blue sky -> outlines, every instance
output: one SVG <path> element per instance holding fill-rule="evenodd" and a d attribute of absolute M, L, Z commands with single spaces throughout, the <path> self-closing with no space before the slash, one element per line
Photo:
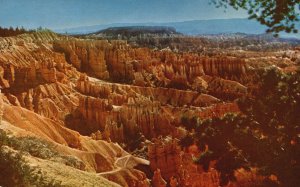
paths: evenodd
<path fill-rule="evenodd" d="M 160 22 L 172 22 L 189 20 L 212 19 L 243 18 L 248 17 L 244 11 L 236 11 L 232 9 L 227 9 L 225 13 L 223 8 L 215 8 L 215 6 L 209 4 L 210 0 L 0 0 L 0 26 L 23 26 L 27 28 L 35 28 L 39 26 L 55 29 L 69 28 L 73 27 L 95 25 L 99 24 L 120 23 Z"/>

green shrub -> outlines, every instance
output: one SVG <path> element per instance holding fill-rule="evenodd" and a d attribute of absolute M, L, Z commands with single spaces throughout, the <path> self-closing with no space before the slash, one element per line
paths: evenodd
<path fill-rule="evenodd" d="M 0 185 L 3 186 L 27 186 L 29 185 L 31 180 L 30 180 L 33 175 L 31 174 L 34 169 L 30 168 L 30 167 L 26 162 L 23 156 L 22 152 L 13 151 L 8 148 L 10 147 L 5 146 L 1 146 L 0 151 Z"/>
<path fill-rule="evenodd" d="M 44 140 L 34 137 L 16 137 L 12 136 L 4 131 L 0 129 L 0 186 L 61 186 L 61 182 L 54 179 L 50 182 L 42 172 L 35 167 L 30 166 L 24 157 L 26 154 L 35 157 L 42 159 L 45 159 L 64 164 L 71 167 L 78 169 L 83 170 L 85 169 L 85 165 L 82 161 L 75 157 L 70 155 L 62 155 L 57 152 L 54 148 L 53 144 Z"/>

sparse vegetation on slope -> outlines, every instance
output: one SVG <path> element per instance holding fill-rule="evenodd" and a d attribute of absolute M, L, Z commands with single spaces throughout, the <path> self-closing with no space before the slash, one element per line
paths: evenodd
<path fill-rule="evenodd" d="M 258 169 L 260 174 L 267 176 L 275 175 L 279 181 L 274 181 L 266 180 L 264 186 L 276 186 L 295 187 L 300 184 L 299 178 L 300 168 L 300 138 L 299 140 L 300 132 L 300 118 L 298 114 L 300 110 L 300 73 L 285 74 L 273 68 L 263 72 L 259 77 L 261 84 L 256 94 L 241 99 L 239 103 L 242 110 L 243 114 L 239 115 L 228 114 L 222 118 L 213 118 L 208 120 L 197 122 L 195 121 L 187 127 L 195 128 L 195 133 L 187 136 L 181 140 L 183 146 L 188 146 L 196 142 L 198 146 L 203 152 L 195 162 L 201 164 L 207 171 L 210 161 L 216 161 L 216 169 L 220 171 L 221 175 L 221 185 L 225 185 L 230 181 L 236 181 L 234 173 L 237 169 L 242 168 L 248 170 L 253 167 Z M 191 121 L 184 118 L 185 124 L 189 124 Z M 208 145 L 208 150 L 205 149 Z"/>
<path fill-rule="evenodd" d="M 44 177 L 39 168 L 31 164 L 26 157 L 33 157 L 52 161 L 61 163 L 74 168 L 83 170 L 85 166 L 82 161 L 72 156 L 67 156 L 59 154 L 54 148 L 52 144 L 44 140 L 34 137 L 15 137 L 11 134 L 7 134 L 4 130 L 0 130 L 0 143 L 1 147 L 0 152 L 0 185 L 9 186 L 29 186 L 33 185 L 40 186 L 60 186 L 60 182 L 54 180 L 50 181 Z"/>

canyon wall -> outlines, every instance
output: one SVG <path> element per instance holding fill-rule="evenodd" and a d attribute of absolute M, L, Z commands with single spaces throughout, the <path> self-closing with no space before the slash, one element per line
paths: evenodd
<path fill-rule="evenodd" d="M 118 41 L 93 41 L 71 40 L 67 42 L 63 41 L 54 42 L 54 49 L 59 52 L 64 53 L 68 62 L 78 69 L 79 71 L 84 72 L 99 79 L 110 80 L 114 82 L 134 84 L 140 86 L 164 87 L 182 89 L 195 89 L 193 85 L 197 79 L 201 79 L 202 76 L 206 75 L 214 77 L 216 76 L 235 81 L 239 81 L 246 73 L 247 69 L 244 60 L 232 57 L 218 56 L 210 57 L 189 53 L 175 53 L 168 51 L 156 51 L 145 48 L 131 48 L 126 42 Z"/>

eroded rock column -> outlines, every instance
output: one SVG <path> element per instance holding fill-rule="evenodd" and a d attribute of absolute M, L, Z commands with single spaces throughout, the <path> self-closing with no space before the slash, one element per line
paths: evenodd
<path fill-rule="evenodd" d="M 2 122 L 2 120 L 4 107 L 2 95 L 1 90 L 1 85 L 0 87 L 0 126 Z"/>

